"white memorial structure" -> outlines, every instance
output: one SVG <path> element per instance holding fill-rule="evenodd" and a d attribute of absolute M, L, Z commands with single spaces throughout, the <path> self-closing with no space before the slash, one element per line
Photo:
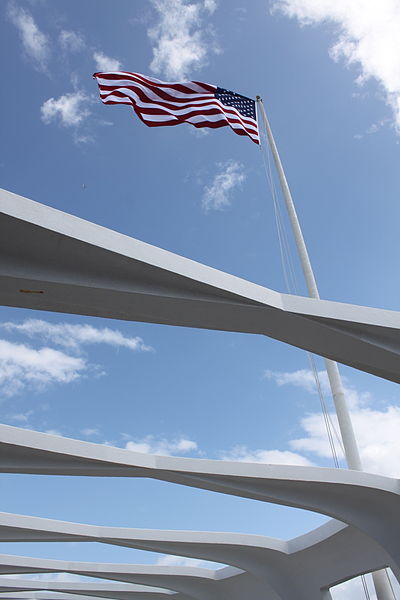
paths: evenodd
<path fill-rule="evenodd" d="M 400 485 L 397 479 L 349 470 L 242 463 L 145 455 L 107 446 L 79 441 L 3 425 L 0 429 L 0 472 L 93 477 L 146 477 L 237 496 L 311 510 L 333 518 L 324 525 L 289 542 L 253 535 L 205 532 L 145 530 L 86 525 L 11 514 L 0 513 L 0 542 L 97 542 L 219 562 L 228 566 L 220 569 L 75 562 L 0 555 L 1 580 L 0 599 L 50 598 L 55 600 L 105 598 L 120 600 L 161 600 L 169 595 L 178 600 L 316 600 L 331 598 L 330 588 L 355 576 L 389 567 L 400 581 Z M 262 334 L 392 381 L 400 381 L 400 313 L 282 294 L 197 263 L 3 190 L 0 194 L 0 301 L 2 305 L 146 322 Z M 94 583 L 29 580 L 27 574 L 64 572 L 93 577 Z"/>

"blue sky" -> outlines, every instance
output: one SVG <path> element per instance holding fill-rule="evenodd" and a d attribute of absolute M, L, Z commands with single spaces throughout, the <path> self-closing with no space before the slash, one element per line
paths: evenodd
<path fill-rule="evenodd" d="M 197 79 L 264 100 L 302 223 L 322 298 L 397 310 L 400 289 L 397 272 L 399 201 L 400 64 L 396 51 L 400 29 L 400 10 L 397 2 L 326 0 L 252 0 L 210 0 L 66 1 L 35 0 L 2 3 L 1 43 L 3 60 L 1 187 L 271 288 L 285 292 L 272 202 L 259 147 L 226 128 L 208 132 L 188 126 L 148 129 L 127 106 L 105 106 L 99 101 L 93 71 L 121 69 L 171 80 Z M 4 423 L 142 451 L 213 458 L 332 466 L 319 407 L 304 352 L 262 337 L 1 308 L 0 343 L 0 409 Z M 324 521 L 321 517 L 301 511 L 257 503 L 150 481 L 114 481 L 3 475 L 2 510 L 81 522 L 137 527 L 244 531 L 289 539 Z M 364 462 L 369 470 L 398 476 L 400 408 L 396 385 L 342 367 Z M 40 545 L 3 546 L 2 551 L 60 558 L 157 562 L 156 555 L 92 545 L 89 557 L 87 545 Z M 296 259 L 300 293 L 305 293 Z"/>

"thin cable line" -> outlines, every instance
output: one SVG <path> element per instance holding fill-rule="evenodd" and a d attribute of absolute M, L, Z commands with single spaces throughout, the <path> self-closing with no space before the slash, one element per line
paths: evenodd
<path fill-rule="evenodd" d="M 296 275 L 286 229 L 280 208 L 271 166 L 270 147 L 264 134 L 264 142 L 260 147 L 266 176 L 270 189 L 273 202 L 275 220 L 278 238 L 281 264 L 286 287 L 288 293 L 298 294 L 298 288 L 296 280 Z M 334 424 L 326 404 L 314 355 L 307 351 L 308 357 L 313 375 L 319 398 L 329 444 L 333 460 L 336 468 L 340 467 L 335 445 L 335 441 L 332 432 L 333 432 L 344 456 L 345 452 L 342 440 Z M 362 574 L 361 579 L 366 599 L 370 600 L 370 595 L 366 579 Z M 394 598 L 396 598 L 387 568 L 385 571 Z"/>
<path fill-rule="evenodd" d="M 268 143 L 262 145 L 262 154 L 265 173 L 270 189 L 273 202 L 276 226 L 277 230 L 281 262 L 286 288 L 289 293 L 297 293 L 298 288 L 296 278 L 290 247 L 286 230 L 280 209 L 275 185 L 272 174 L 270 153 Z M 340 467 L 332 432 L 334 430 L 337 438 L 339 439 L 329 414 L 325 400 L 314 356 L 311 353 L 307 352 L 308 359 L 310 364 L 320 402 L 323 417 L 333 461 L 336 468 Z"/>

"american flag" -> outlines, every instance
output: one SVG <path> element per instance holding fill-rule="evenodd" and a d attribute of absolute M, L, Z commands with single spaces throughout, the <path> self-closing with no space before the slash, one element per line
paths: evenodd
<path fill-rule="evenodd" d="M 260 144 L 255 101 L 244 96 L 213 85 L 195 81 L 167 83 L 138 73 L 124 72 L 102 72 L 93 75 L 99 86 L 101 100 L 106 104 L 128 104 L 132 106 L 140 119 L 148 126 L 172 126 L 186 121 L 198 128 L 207 127 L 215 128 L 230 126 L 236 134 L 249 136 L 255 143 Z"/>

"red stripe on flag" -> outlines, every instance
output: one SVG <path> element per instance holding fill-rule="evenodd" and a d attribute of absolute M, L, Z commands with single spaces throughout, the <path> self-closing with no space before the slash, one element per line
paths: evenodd
<path fill-rule="evenodd" d="M 217 87 L 210 84 L 195 81 L 183 82 L 162 82 L 156 79 L 139 74 L 121 71 L 117 72 L 95 73 L 93 77 L 97 80 L 100 91 L 100 96 L 104 104 L 131 104 L 138 116 L 148 127 L 169 126 L 187 122 L 198 128 L 206 127 L 215 128 L 230 126 L 236 134 L 249 136 L 255 143 L 259 144 L 259 135 L 257 121 L 248 115 L 248 108 L 243 108 L 243 104 L 236 104 L 237 107 L 222 103 L 220 93 L 216 96 Z M 236 100 L 236 95 L 230 92 L 225 92 L 232 95 Z M 247 99 L 248 107 L 251 100 Z"/>

